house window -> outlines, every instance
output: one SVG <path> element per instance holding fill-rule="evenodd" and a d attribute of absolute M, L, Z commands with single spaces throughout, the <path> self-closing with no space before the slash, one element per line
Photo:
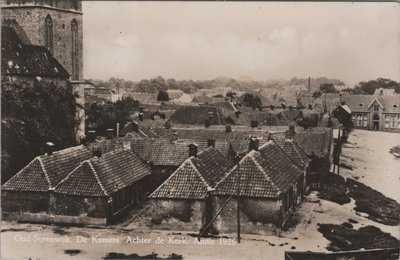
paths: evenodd
<path fill-rule="evenodd" d="M 363 116 L 363 126 L 366 127 L 367 127 L 367 121 L 368 117 L 365 113 Z"/>
<path fill-rule="evenodd" d="M 400 128 L 400 116 L 398 116 L 397 119 L 397 128 Z"/>
<path fill-rule="evenodd" d="M 385 128 L 389 128 L 389 116 L 387 115 L 385 115 Z"/>
<path fill-rule="evenodd" d="M 53 52 L 53 24 L 52 19 L 50 15 L 47 15 L 45 19 L 45 46 L 52 54 Z"/>
<path fill-rule="evenodd" d="M 71 22 L 72 46 L 71 50 L 72 66 L 72 79 L 76 79 L 75 80 L 79 79 L 79 61 L 78 56 L 79 58 L 78 37 L 78 25 L 76 20 L 74 18 Z"/>
<path fill-rule="evenodd" d="M 357 117 L 357 126 L 362 126 L 363 119 L 362 114 L 358 114 Z"/>
<path fill-rule="evenodd" d="M 378 104 L 374 104 L 374 111 L 379 111 L 379 105 Z"/>
<path fill-rule="evenodd" d="M 391 128 L 396 128 L 396 116 L 391 116 Z"/>

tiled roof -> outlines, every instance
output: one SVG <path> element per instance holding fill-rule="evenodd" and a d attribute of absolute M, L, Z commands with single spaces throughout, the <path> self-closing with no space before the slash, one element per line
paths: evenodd
<path fill-rule="evenodd" d="M 309 158 L 305 152 L 300 148 L 298 144 L 291 139 L 286 139 L 285 136 L 281 135 L 277 135 L 271 134 L 271 138 L 290 158 L 294 163 L 302 169 L 304 169 L 307 164 L 309 160 Z"/>
<path fill-rule="evenodd" d="M 251 150 L 239 163 L 239 171 L 237 165 L 217 184 L 214 194 L 217 195 L 237 195 L 238 179 L 238 175 L 240 172 L 239 189 L 239 196 L 247 197 L 270 198 L 278 198 L 280 193 L 286 192 L 291 186 L 295 184 L 299 177 L 303 174 L 299 167 L 296 166 L 277 144 L 276 144 L 271 141 L 260 147 L 259 151 Z"/>
<path fill-rule="evenodd" d="M 191 157 L 184 162 L 165 182 L 150 195 L 150 198 L 186 199 L 204 199 L 207 195 L 207 191 L 215 187 L 216 183 L 221 180 L 224 175 L 229 171 L 233 165 L 221 154 L 215 149 L 210 147 L 198 154 L 198 157 Z"/>
<path fill-rule="evenodd" d="M 208 146 L 207 140 L 179 139 L 175 142 L 165 138 L 151 138 L 149 139 L 141 139 L 131 140 L 131 147 L 135 152 L 141 159 L 154 165 L 163 166 L 178 166 L 182 164 L 189 156 L 189 150 L 188 145 L 195 142 L 198 146 L 198 151 L 199 153 L 207 148 Z M 229 144 L 225 141 L 218 141 L 218 139 L 215 143 L 215 148 L 222 154 L 227 158 L 230 148 Z"/>
<path fill-rule="evenodd" d="M 10 27 L 2 26 L 1 38 L 2 42 L 1 59 L 1 69 L 2 75 L 14 75 L 35 76 L 39 76 L 62 77 L 66 78 L 70 75 L 45 47 L 32 45 L 23 44 L 14 29 Z"/>
<path fill-rule="evenodd" d="M 395 94 L 391 95 L 348 95 L 343 97 L 342 100 L 349 107 L 352 112 L 368 112 L 372 109 L 371 106 L 375 100 L 383 107 L 383 113 L 400 113 L 400 94 Z"/>
<path fill-rule="evenodd" d="M 151 174 L 150 170 L 145 165 L 130 149 L 118 149 L 104 154 L 99 158 L 96 157 L 85 161 L 70 174 L 56 187 L 55 192 L 58 193 L 71 195 L 90 196 L 108 196 L 125 187 Z"/>
<path fill-rule="evenodd" d="M 43 155 L 37 157 L 30 163 L 2 186 L 3 190 L 28 191 L 47 191 L 51 188 L 53 188 L 63 179 L 76 167 L 83 161 L 92 157 L 92 154 L 89 150 L 82 146 L 77 146 L 55 152 L 51 155 Z"/>
<path fill-rule="evenodd" d="M 298 132 L 300 133 L 296 133 L 294 137 L 294 141 L 301 147 L 308 156 L 315 155 L 321 157 L 323 157 L 328 153 L 329 149 L 328 144 L 329 146 L 329 137 L 327 133 L 321 132 Z"/>
<path fill-rule="evenodd" d="M 174 114 L 171 115 L 168 121 L 173 124 L 183 124 L 194 125 L 199 124 L 204 125 L 206 120 L 209 118 L 209 113 L 212 113 L 212 119 L 210 123 L 213 125 L 224 125 L 225 123 L 224 118 L 220 111 L 216 107 L 212 106 L 181 106 L 176 110 Z"/>
<path fill-rule="evenodd" d="M 127 92 L 129 93 L 124 93 L 122 97 L 124 99 L 129 97 L 140 102 L 141 104 L 146 103 L 152 103 L 157 101 L 157 97 L 156 94 L 152 93 L 134 92 Z"/>
<path fill-rule="evenodd" d="M 281 118 L 287 122 L 291 122 L 293 121 L 302 115 L 302 111 L 300 110 L 295 109 L 291 110 L 290 109 L 288 110 L 281 111 L 278 117 L 280 116 Z"/>

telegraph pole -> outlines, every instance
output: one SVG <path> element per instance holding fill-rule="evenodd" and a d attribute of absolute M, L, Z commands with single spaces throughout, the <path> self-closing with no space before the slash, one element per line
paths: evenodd
<path fill-rule="evenodd" d="M 237 242 L 240 243 L 240 203 L 239 199 L 240 191 L 240 158 L 238 154 L 237 156 L 237 168 L 238 172 L 237 177 L 237 189 L 236 193 L 237 207 Z"/>

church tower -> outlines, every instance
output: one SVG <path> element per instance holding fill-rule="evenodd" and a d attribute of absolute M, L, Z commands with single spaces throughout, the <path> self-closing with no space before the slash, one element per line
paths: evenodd
<path fill-rule="evenodd" d="M 26 36 L 20 38 L 25 38 L 28 44 L 45 46 L 66 70 L 70 75 L 70 80 L 78 81 L 83 79 L 83 37 L 82 14 L 82 4 L 81 0 L 2 0 L 2 24 L 14 27 L 20 27 Z"/>

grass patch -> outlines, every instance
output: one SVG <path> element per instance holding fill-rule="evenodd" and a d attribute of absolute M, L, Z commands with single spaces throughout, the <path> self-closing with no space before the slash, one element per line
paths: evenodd
<path fill-rule="evenodd" d="M 322 233 L 325 238 L 331 242 L 327 248 L 328 250 L 335 251 L 345 251 L 362 249 L 385 248 L 395 248 L 399 246 L 399 240 L 387 233 L 383 232 L 378 228 L 373 226 L 369 226 L 363 227 L 358 230 L 353 229 L 344 227 L 340 225 L 326 224 L 319 224 L 318 231 Z"/>
<path fill-rule="evenodd" d="M 346 183 L 345 179 L 341 176 L 336 174 L 326 174 L 321 181 L 321 189 L 319 193 L 319 198 L 331 201 L 339 204 L 342 205 L 350 202 L 351 200 L 347 195 L 347 190 Z"/>
<path fill-rule="evenodd" d="M 350 197 L 354 199 L 356 206 L 355 210 L 368 214 L 368 218 L 382 224 L 394 226 L 399 224 L 400 209 L 400 205 L 394 200 L 385 196 L 381 193 L 353 179 L 348 178 L 346 180 L 341 176 L 332 173 L 325 176 L 321 184 L 321 190 L 318 195 L 322 199 L 328 200 L 342 205 L 346 203 L 350 202 Z"/>
<path fill-rule="evenodd" d="M 176 259 L 178 260 L 183 259 L 182 255 L 178 255 L 174 253 L 165 258 L 157 256 L 159 255 L 155 253 L 154 252 L 148 255 L 145 255 L 141 256 L 137 254 L 130 254 L 128 255 L 120 253 L 110 252 L 111 253 L 107 253 L 107 255 L 102 259 L 139 259 Z"/>
<path fill-rule="evenodd" d="M 355 199 L 356 206 L 355 210 L 369 214 L 368 218 L 379 223 L 390 225 L 394 226 L 399 224 L 400 209 L 400 205 L 394 200 L 385 196 L 381 193 L 361 183 L 351 179 L 347 179 L 347 186 L 349 189 L 349 196 Z"/>
<path fill-rule="evenodd" d="M 64 235 L 68 235 L 70 233 L 64 229 L 67 229 L 65 228 L 56 227 L 54 228 L 53 229 L 53 233 L 58 234 L 64 236 Z"/>
<path fill-rule="evenodd" d="M 80 251 L 82 250 L 74 249 L 68 249 L 64 250 L 64 253 L 69 255 L 72 256 L 76 255 L 82 252 Z"/>

